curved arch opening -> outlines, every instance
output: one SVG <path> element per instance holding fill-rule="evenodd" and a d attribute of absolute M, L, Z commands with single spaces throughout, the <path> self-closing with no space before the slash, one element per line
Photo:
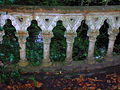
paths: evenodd
<path fill-rule="evenodd" d="M 64 36 L 66 30 L 64 26 L 63 25 L 61 20 L 59 20 L 56 25 L 56 27 L 54 27 L 53 32 L 54 37 L 52 39 L 51 37 L 50 51 L 50 59 L 53 61 L 64 61 L 66 56 L 66 45 L 67 47 L 66 38 Z"/>
<path fill-rule="evenodd" d="M 113 54 L 120 54 L 120 26 L 119 29 L 119 33 L 116 38 L 113 51 Z"/>
<path fill-rule="evenodd" d="M 15 35 L 16 31 L 15 27 L 12 25 L 12 21 L 9 19 L 7 19 L 5 25 L 4 24 L 3 29 L 5 33 L 5 35 L 3 37 L 3 42 L 0 49 L 1 49 L 0 52 L 1 52 L 0 56 L 1 54 L 0 58 L 3 62 L 8 63 L 14 63 L 18 62 L 20 57 L 19 54 L 19 48 L 20 50 L 19 46 L 18 39 Z"/>
<path fill-rule="evenodd" d="M 27 55 L 26 55 L 29 62 L 33 64 L 31 65 L 39 65 L 43 58 L 43 39 L 41 37 L 41 31 L 42 31 L 40 27 L 38 25 L 36 20 L 32 20 L 31 23 L 31 24 L 27 29 L 29 36 L 28 35 L 27 40 L 26 47 Z"/>
<path fill-rule="evenodd" d="M 77 37 L 75 39 L 73 47 L 73 60 L 77 61 L 82 60 L 84 60 L 86 58 L 88 50 L 88 43 L 89 43 L 87 35 L 88 27 L 86 23 L 85 24 L 85 20 L 84 19 L 81 23 L 80 27 L 78 28 L 76 32 L 77 32 Z"/>
<path fill-rule="evenodd" d="M 105 20 L 103 25 L 101 27 L 99 31 L 100 31 L 100 33 L 97 38 L 95 49 L 95 57 L 97 61 L 102 61 L 100 60 L 104 58 L 102 57 L 106 55 L 106 53 L 108 46 L 109 40 L 108 36 L 109 38 L 108 31 L 109 27 L 110 27 L 108 23 L 107 24 L 107 20 Z"/>

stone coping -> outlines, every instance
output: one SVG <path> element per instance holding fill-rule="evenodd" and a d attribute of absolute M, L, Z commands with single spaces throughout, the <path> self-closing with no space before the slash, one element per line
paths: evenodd
<path fill-rule="evenodd" d="M 8 13 L 12 12 L 23 13 L 41 13 L 39 12 L 46 13 L 60 13 L 64 14 L 69 13 L 87 13 L 102 12 L 120 12 L 120 5 L 110 6 L 29 6 L 15 5 L 0 5 L 0 12 L 4 12 Z"/>

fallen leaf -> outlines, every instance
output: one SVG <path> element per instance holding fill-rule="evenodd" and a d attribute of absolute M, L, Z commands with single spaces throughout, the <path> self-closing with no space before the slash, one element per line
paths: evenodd
<path fill-rule="evenodd" d="M 36 84 L 35 88 L 36 87 L 39 88 L 44 84 L 42 83 L 37 81 Z"/>

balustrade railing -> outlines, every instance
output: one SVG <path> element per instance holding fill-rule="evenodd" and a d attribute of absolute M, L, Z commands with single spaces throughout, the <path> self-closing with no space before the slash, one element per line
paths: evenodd
<path fill-rule="evenodd" d="M 120 6 L 110 6 L 102 7 L 104 6 L 88 7 L 54 7 L 56 8 L 50 7 L 44 7 L 24 6 L 1 6 L 0 9 L 0 26 L 2 27 L 4 26 L 7 19 L 9 19 L 12 21 L 12 25 L 16 28 L 17 32 L 16 35 L 18 38 L 19 45 L 21 49 L 20 50 L 20 58 L 19 65 L 21 66 L 25 66 L 29 63 L 28 62 L 26 58 L 26 47 L 25 42 L 26 44 L 26 39 L 28 36 L 27 28 L 30 26 L 32 20 L 36 20 L 38 22 L 38 26 L 42 29 L 42 31 L 41 35 L 43 39 L 44 52 L 43 53 L 44 57 L 43 58 L 43 66 L 48 66 L 52 64 L 52 63 L 49 57 L 50 48 L 51 38 L 53 37 L 53 33 L 52 31 L 55 26 L 56 26 L 56 22 L 59 20 L 63 21 L 63 25 L 66 29 L 66 32 L 64 36 L 66 37 L 67 46 L 66 53 L 66 57 L 65 62 L 72 62 L 72 55 L 74 39 L 77 35 L 76 31 L 81 24 L 81 23 L 84 19 L 85 21 L 88 26 L 88 30 L 87 35 L 89 38 L 89 43 L 88 54 L 86 62 L 89 63 L 95 63 L 94 56 L 94 51 L 96 39 L 99 34 L 99 30 L 102 25 L 103 25 L 106 19 L 109 25 L 108 33 L 109 35 L 109 41 L 108 48 L 106 56 L 107 58 L 111 58 L 112 56 L 113 49 L 115 40 L 116 40 L 116 36 L 118 35 L 120 26 Z M 4 34 L 4 31 L 0 31 L 0 41 L 2 44 L 2 38 Z"/>

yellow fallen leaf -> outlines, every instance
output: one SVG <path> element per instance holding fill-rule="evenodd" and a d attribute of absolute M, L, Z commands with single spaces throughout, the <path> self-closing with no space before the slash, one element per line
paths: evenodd
<path fill-rule="evenodd" d="M 35 88 L 36 87 L 39 88 L 44 84 L 42 83 L 37 81 L 36 84 Z"/>

